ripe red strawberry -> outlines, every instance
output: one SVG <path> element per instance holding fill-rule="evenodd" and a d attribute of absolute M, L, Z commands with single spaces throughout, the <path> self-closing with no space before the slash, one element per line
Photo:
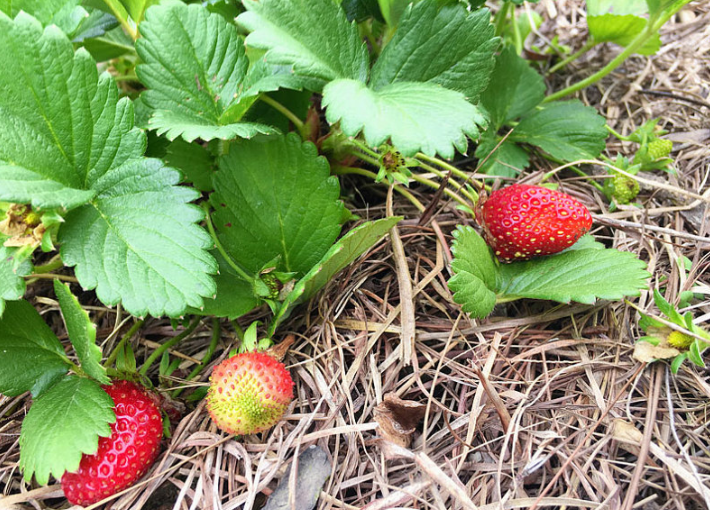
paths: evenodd
<path fill-rule="evenodd" d="M 207 396 L 207 408 L 212 418 L 219 428 L 231 434 L 244 435 L 263 431 L 275 425 L 282 417 L 293 397 L 293 381 L 284 364 L 264 352 L 245 352 L 227 359 L 214 368 L 210 381 L 210 386 Z"/>
<path fill-rule="evenodd" d="M 116 381 L 111 385 L 102 387 L 113 399 L 115 406 L 116 420 L 111 426 L 111 435 L 107 437 L 99 437 L 97 454 L 83 456 L 78 471 L 64 474 L 61 480 L 62 487 L 69 502 L 76 505 L 87 506 L 106 498 L 130 486 L 142 476 L 153 463 L 158 454 L 163 431 L 161 413 L 145 389 L 129 381 Z"/>
<path fill-rule="evenodd" d="M 494 250 L 500 260 L 506 262 L 531 259 L 532 257 L 557 253 L 569 247 L 590 230 L 592 223 L 591 215 L 585 206 L 566 194 L 537 186 L 517 184 L 493 192 L 477 211 L 477 220 L 483 228 L 486 241 Z"/>

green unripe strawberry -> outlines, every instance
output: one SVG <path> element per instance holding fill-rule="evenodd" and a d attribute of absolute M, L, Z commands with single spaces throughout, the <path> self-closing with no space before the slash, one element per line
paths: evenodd
<path fill-rule="evenodd" d="M 604 184 L 604 192 L 609 199 L 614 198 L 618 204 L 629 204 L 638 194 L 640 189 L 638 181 L 620 173 L 615 172 L 612 178 L 606 180 Z"/>
<path fill-rule="evenodd" d="M 648 156 L 651 161 L 654 161 L 665 158 L 669 156 L 672 150 L 673 144 L 671 140 L 663 139 L 656 139 L 649 143 L 648 150 Z"/>
<path fill-rule="evenodd" d="M 210 385 L 207 396 L 207 409 L 217 426 L 230 434 L 243 435 L 259 432 L 270 428 L 280 420 L 293 398 L 293 381 L 284 364 L 264 352 L 245 352 L 227 359 L 214 368 L 210 381 Z"/>

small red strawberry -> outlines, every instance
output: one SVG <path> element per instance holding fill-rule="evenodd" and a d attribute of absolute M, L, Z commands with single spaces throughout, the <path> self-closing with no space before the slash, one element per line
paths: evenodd
<path fill-rule="evenodd" d="M 116 381 L 111 385 L 102 387 L 113 400 L 115 405 L 116 420 L 111 426 L 111 435 L 107 437 L 99 437 L 97 454 L 83 456 L 78 471 L 64 474 L 60 482 L 69 503 L 84 506 L 91 505 L 130 486 L 142 476 L 153 463 L 158 454 L 163 431 L 161 413 L 145 389 L 129 381 Z"/>
<path fill-rule="evenodd" d="M 533 257 L 557 253 L 569 247 L 590 230 L 592 223 L 591 215 L 585 206 L 566 194 L 537 186 L 517 184 L 496 191 L 477 209 L 477 220 L 483 228 L 486 241 L 494 250 L 499 259 L 504 262 L 526 260 Z"/>
<path fill-rule="evenodd" d="M 263 352 L 245 352 L 227 359 L 214 368 L 210 381 L 210 386 L 207 396 L 207 408 L 212 418 L 219 428 L 231 434 L 244 435 L 263 431 L 275 425 L 282 417 L 293 397 L 293 380 L 282 362 Z"/>

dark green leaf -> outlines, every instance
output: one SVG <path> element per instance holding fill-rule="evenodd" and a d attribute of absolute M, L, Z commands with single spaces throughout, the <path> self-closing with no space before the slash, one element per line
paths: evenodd
<path fill-rule="evenodd" d="M 377 0 L 343 0 L 341 4 L 346 14 L 348 20 L 359 23 L 373 17 L 379 21 L 384 21 Z"/>
<path fill-rule="evenodd" d="M 489 113 L 492 124 L 496 130 L 509 121 L 516 119 L 525 114 L 541 103 L 545 96 L 545 86 L 543 78 L 536 71 L 531 68 L 525 60 L 518 56 L 514 48 L 510 47 L 505 49 L 498 57 L 489 85 L 481 97 L 481 104 Z"/>
<path fill-rule="evenodd" d="M 229 139 L 237 137 L 250 138 L 260 133 L 275 133 L 274 128 L 250 123 L 239 123 L 240 118 L 225 118 L 225 112 L 240 102 L 245 89 L 244 82 L 249 66 L 244 47 L 235 27 L 218 14 L 212 14 L 202 5 L 170 4 L 172 5 L 150 7 L 140 28 L 142 37 L 136 42 L 136 49 L 143 62 L 135 70 L 147 89 L 141 96 L 144 103 L 155 112 L 149 122 L 150 127 L 172 139 L 181 136 L 189 142 L 198 137 L 208 141 L 214 138 Z"/>
<path fill-rule="evenodd" d="M 36 396 L 67 372 L 69 363 L 60 342 L 31 304 L 26 301 L 9 301 L 6 306 L 6 312 L 0 320 L 0 393 L 10 396 L 15 396 L 30 390 Z"/>
<path fill-rule="evenodd" d="M 20 439 L 20 467 L 23 471 L 25 480 L 29 482 L 34 474 L 39 485 L 46 485 L 51 474 L 58 480 L 65 471 L 77 471 L 83 453 L 92 454 L 97 452 L 99 436 L 108 437 L 111 432 L 109 424 L 115 421 L 112 399 L 97 383 L 91 380 L 74 376 L 64 378 L 35 401 L 23 421 Z"/>
<path fill-rule="evenodd" d="M 181 139 L 173 141 L 167 148 L 167 151 L 164 159 L 168 165 L 179 170 L 184 174 L 186 181 L 190 183 L 197 189 L 201 191 L 212 191 L 212 178 L 215 168 L 215 163 L 213 158 L 209 151 L 201 145 L 194 143 L 189 143 Z"/>
<path fill-rule="evenodd" d="M 631 253 L 608 249 L 586 249 L 568 251 L 555 255 L 542 257 L 525 262 L 503 264 L 499 267 L 500 281 L 499 292 L 509 297 L 520 297 L 553 300 L 566 303 L 575 301 L 592 305 L 597 299 L 620 299 L 626 296 L 638 296 L 641 289 L 647 288 L 647 280 L 650 275 L 645 269 L 646 264 Z"/>
<path fill-rule="evenodd" d="M 454 301 L 462 305 L 462 309 L 474 317 L 482 318 L 488 315 L 493 309 L 496 303 L 496 292 L 495 294 L 497 269 L 492 253 L 483 239 L 473 228 L 460 226 L 453 232 L 455 240 L 452 246 L 452 252 L 455 257 L 451 265 L 454 275 L 448 282 L 449 287 L 454 294 Z"/>
<path fill-rule="evenodd" d="M 330 168 L 325 158 L 319 156 L 314 144 L 302 142 L 297 135 L 292 133 L 287 136 L 271 136 L 232 144 L 229 154 L 221 159 L 214 181 L 215 191 L 209 199 L 215 211 L 213 218 L 219 237 L 228 252 L 238 264 L 255 274 L 276 257 L 280 257 L 278 269 L 290 272 L 305 273 L 322 257 L 338 236 L 343 205 L 339 200 L 339 187 L 337 179 L 329 176 Z"/>
<path fill-rule="evenodd" d="M 391 217 L 372 222 L 368 222 L 350 231 L 333 245 L 317 264 L 300 279 L 286 298 L 272 325 L 272 331 L 287 317 L 293 307 L 311 297 L 338 273 L 374 245 L 399 221 L 402 217 Z"/>
<path fill-rule="evenodd" d="M 300 78 L 302 86 L 319 92 L 326 83 L 335 79 L 344 78 L 365 81 L 368 74 L 369 60 L 366 47 L 360 39 L 356 25 L 348 21 L 344 11 L 333 0 L 243 0 L 247 11 L 237 18 L 238 25 L 251 32 L 246 40 L 247 47 L 266 50 L 265 60 L 271 64 L 292 66 L 296 76 Z"/>
<path fill-rule="evenodd" d="M 580 159 L 596 158 L 605 147 L 605 139 L 609 135 L 605 127 L 606 121 L 593 107 L 584 106 L 579 100 L 562 102 L 553 102 L 524 116 L 511 135 L 507 140 L 531 144 L 541 148 L 555 158 L 565 161 L 574 161 Z"/>
<path fill-rule="evenodd" d="M 224 259 L 216 250 L 213 254 L 219 264 L 219 273 L 215 278 L 217 289 L 215 298 L 204 299 L 204 307 L 197 312 L 202 315 L 221 317 L 226 317 L 233 320 L 247 313 L 259 305 L 259 299 L 254 296 L 251 283 L 244 280 Z"/>
<path fill-rule="evenodd" d="M 67 285 L 55 280 L 54 285 L 55 294 L 59 302 L 69 338 L 76 352 L 81 364 L 81 368 L 90 376 L 102 384 L 106 384 L 110 382 L 105 370 L 101 364 L 102 351 L 96 344 L 96 327 L 91 321 L 89 317 L 77 300 L 72 294 Z"/>
<path fill-rule="evenodd" d="M 135 51 L 131 38 L 123 31 L 122 27 L 117 27 L 110 30 L 103 35 L 95 38 L 85 39 L 82 43 L 83 47 L 91 54 L 92 58 L 99 62 L 107 61 Z"/>
<path fill-rule="evenodd" d="M 430 82 L 463 93 L 469 101 L 476 102 L 480 94 L 487 86 L 495 61 L 493 53 L 499 41 L 494 35 L 494 29 L 490 22 L 490 14 L 486 9 L 468 13 L 462 4 L 448 6 L 438 9 L 437 2 L 423 1 L 408 8 L 400 20 L 400 24 L 392 39 L 383 50 L 372 70 L 370 85 L 376 91 L 398 82 Z"/>

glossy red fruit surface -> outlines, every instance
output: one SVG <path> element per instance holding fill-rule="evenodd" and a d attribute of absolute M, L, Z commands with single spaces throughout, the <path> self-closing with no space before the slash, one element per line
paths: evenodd
<path fill-rule="evenodd" d="M 500 260 L 506 262 L 525 260 L 538 256 L 549 255 L 560 252 L 573 244 L 583 235 L 589 231 L 592 225 L 592 218 L 587 208 L 569 195 L 542 187 L 530 185 L 516 184 L 492 193 L 479 209 L 476 218 L 483 228 L 486 241 L 493 249 Z"/>
<path fill-rule="evenodd" d="M 207 408 L 213 420 L 220 429 L 235 435 L 244 435 L 263 431 L 273 426 L 281 419 L 293 397 L 293 382 L 290 374 L 282 363 L 266 353 L 258 352 L 245 352 L 227 359 L 214 368 L 210 381 L 210 386 L 207 396 Z"/>
<path fill-rule="evenodd" d="M 111 397 L 115 403 L 116 421 L 111 426 L 111 435 L 107 437 L 99 437 L 97 454 L 83 456 L 78 471 L 71 473 L 65 473 L 61 480 L 61 484 L 68 501 L 73 504 L 85 506 L 95 503 L 132 485 L 148 470 L 158 455 L 163 431 L 161 413 L 144 388 L 128 381 L 116 381 L 111 385 L 102 387 Z"/>

